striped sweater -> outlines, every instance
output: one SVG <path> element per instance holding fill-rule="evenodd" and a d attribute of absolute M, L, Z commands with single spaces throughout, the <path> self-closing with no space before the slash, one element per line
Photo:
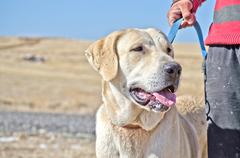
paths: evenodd
<path fill-rule="evenodd" d="M 206 45 L 213 45 L 217 44 L 222 45 L 229 45 L 240 44 L 240 0 L 216 0 L 216 3 L 214 11 L 214 17 L 212 25 L 210 27 L 208 35 L 205 41 Z M 205 0 L 193 0 L 194 7 L 192 11 L 196 11 L 197 9 Z"/>

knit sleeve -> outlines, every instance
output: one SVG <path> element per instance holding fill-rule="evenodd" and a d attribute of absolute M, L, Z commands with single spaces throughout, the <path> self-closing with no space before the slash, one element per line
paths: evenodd
<path fill-rule="evenodd" d="M 205 0 L 192 0 L 193 2 L 193 7 L 192 11 L 195 12 L 196 12 L 198 8 Z"/>

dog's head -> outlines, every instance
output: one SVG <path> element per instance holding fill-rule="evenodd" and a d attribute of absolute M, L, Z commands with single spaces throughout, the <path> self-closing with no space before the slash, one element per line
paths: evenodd
<path fill-rule="evenodd" d="M 178 87 L 181 70 L 181 66 L 173 60 L 174 55 L 172 46 L 168 41 L 165 35 L 157 29 L 148 29 L 144 30 L 140 29 L 129 29 L 121 31 L 115 32 L 104 38 L 92 44 L 86 51 L 86 55 L 92 67 L 100 73 L 104 81 L 110 83 L 110 87 L 116 87 L 113 89 L 117 89 L 118 93 L 124 96 L 125 100 L 129 100 L 132 104 L 128 106 L 136 106 L 149 112 L 165 112 L 176 103 L 176 98 L 175 93 Z M 127 102 L 121 101 L 123 105 Z M 120 96 L 112 95 L 116 97 L 122 97 Z M 118 106 L 121 110 L 121 105 Z"/>

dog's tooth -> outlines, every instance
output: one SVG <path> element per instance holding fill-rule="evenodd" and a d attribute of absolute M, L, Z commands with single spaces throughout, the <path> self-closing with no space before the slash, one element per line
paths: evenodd
<path fill-rule="evenodd" d="M 160 111 L 162 107 L 162 104 L 161 103 L 157 103 L 156 105 L 155 103 L 155 109 L 158 111 Z"/>

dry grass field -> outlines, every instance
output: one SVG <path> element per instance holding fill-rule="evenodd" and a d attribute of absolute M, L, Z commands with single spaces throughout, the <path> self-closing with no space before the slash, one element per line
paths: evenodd
<path fill-rule="evenodd" d="M 34 38 L 0 37 L 0 110 L 40 112 L 57 112 L 87 114 L 94 114 L 101 103 L 101 78 L 90 66 L 84 56 L 84 51 L 91 42 L 56 38 Z M 45 134 L 41 135 L 26 135 L 23 133 L 12 134 L 0 133 L 0 157 L 5 158 L 50 158 L 54 157 L 63 158 L 76 158 L 95 157 L 94 150 L 94 138 L 73 138 L 69 137 Z M 197 97 L 201 100 L 203 96 L 203 80 L 201 70 L 202 61 L 199 46 L 194 44 L 174 44 L 176 60 L 183 66 L 183 71 L 180 88 L 177 95 L 189 95 Z M 39 61 L 25 60 L 30 56 L 43 58 L 45 61 Z"/>
<path fill-rule="evenodd" d="M 0 38 L 0 105 L 5 109 L 9 109 L 29 111 L 73 112 L 84 113 L 93 113 L 100 103 L 100 81 L 98 76 L 89 66 L 83 54 L 84 50 L 86 49 L 90 42 L 85 42 L 61 39 L 48 39 L 36 38 L 32 39 L 28 38 Z M 44 57 L 46 61 L 44 62 L 33 62 L 22 59 L 29 54 L 38 55 Z"/>
<path fill-rule="evenodd" d="M 99 105 L 101 104 L 101 84 L 100 77 L 90 66 L 86 60 L 84 55 L 84 51 L 91 42 L 54 38 L 32 38 L 0 37 L 0 109 L 8 110 L 29 111 L 36 111 L 80 113 L 94 113 Z M 198 45 L 190 44 L 174 44 L 176 61 L 182 64 L 183 68 L 183 72 L 182 79 L 178 95 L 191 95 L 202 99 L 203 93 L 203 83 L 201 69 L 202 60 L 200 53 L 200 49 Z M 25 57 L 30 55 L 36 55 L 44 58 L 46 62 L 34 62 L 23 59 Z"/>

